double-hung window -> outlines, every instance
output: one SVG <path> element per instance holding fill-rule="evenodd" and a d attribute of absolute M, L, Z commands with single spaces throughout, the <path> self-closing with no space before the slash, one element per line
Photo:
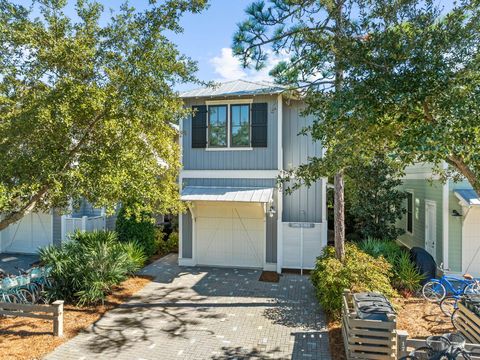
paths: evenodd
<path fill-rule="evenodd" d="M 223 147 L 227 147 L 228 143 L 228 139 L 227 132 L 228 134 L 227 113 L 227 105 L 213 105 L 208 107 L 208 143 L 209 147 L 216 148 Z"/>
<path fill-rule="evenodd" d="M 250 104 L 236 104 L 230 106 L 230 147 L 250 147 L 250 134 L 251 130 L 250 123 Z"/>

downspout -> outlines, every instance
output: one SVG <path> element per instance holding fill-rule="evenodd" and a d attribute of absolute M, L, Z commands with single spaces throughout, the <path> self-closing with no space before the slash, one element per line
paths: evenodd
<path fill-rule="evenodd" d="M 449 212 L 449 199 L 450 191 L 449 187 L 450 183 L 450 180 L 448 180 L 443 184 L 442 193 L 442 219 L 443 227 L 442 225 L 443 237 L 443 260 L 444 268 L 449 268 L 449 223 L 450 219 Z M 443 167 L 445 170 L 448 168 L 448 164 L 445 162 L 443 162 Z"/>

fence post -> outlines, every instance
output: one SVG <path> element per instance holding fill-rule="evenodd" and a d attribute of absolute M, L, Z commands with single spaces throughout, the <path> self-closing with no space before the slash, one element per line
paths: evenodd
<path fill-rule="evenodd" d="M 397 359 L 399 359 L 403 357 L 408 355 L 407 346 L 406 342 L 408 337 L 408 332 L 404 330 L 396 330 L 397 344 Z"/>
<path fill-rule="evenodd" d="M 82 216 L 81 221 L 82 219 L 81 226 L 81 230 L 82 232 L 86 232 L 87 230 L 87 226 L 88 216 Z"/>
<path fill-rule="evenodd" d="M 64 301 L 62 300 L 58 300 L 52 303 L 53 308 L 54 306 L 53 319 L 53 330 L 54 336 L 62 337 L 63 335 L 63 307 Z"/>

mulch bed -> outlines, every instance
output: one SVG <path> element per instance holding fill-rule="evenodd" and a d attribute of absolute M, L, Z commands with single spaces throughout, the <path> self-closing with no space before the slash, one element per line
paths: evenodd
<path fill-rule="evenodd" d="M 393 302 L 397 311 L 397 329 L 406 330 L 411 338 L 424 339 L 431 335 L 442 334 L 455 331 L 448 317 L 443 314 L 438 304 L 425 301 L 423 298 L 416 297 L 412 297 L 407 299 L 403 298 L 396 298 Z M 339 320 L 328 318 L 328 329 L 330 344 L 330 351 L 335 360 L 346 360 L 342 333 Z"/>
<path fill-rule="evenodd" d="M 279 282 L 280 277 L 278 273 L 273 271 L 263 271 L 260 276 L 259 281 L 268 282 L 273 282 L 275 283 Z"/>
<path fill-rule="evenodd" d="M 136 276 L 128 279 L 115 288 L 112 294 L 109 295 L 103 305 L 92 306 L 88 307 L 77 307 L 70 305 L 65 305 L 64 310 L 64 336 L 61 338 L 52 336 L 52 321 L 48 321 L 39 319 L 17 318 L 10 317 L 6 318 L 0 318 L 0 358 L 3 360 L 26 360 L 39 359 L 52 351 L 64 342 L 78 334 L 79 332 L 95 322 L 106 312 L 125 302 L 127 299 L 147 285 L 153 278 L 145 276 Z"/>

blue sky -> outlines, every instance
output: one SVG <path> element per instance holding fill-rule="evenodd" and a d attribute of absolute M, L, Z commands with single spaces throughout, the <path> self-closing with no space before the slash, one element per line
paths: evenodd
<path fill-rule="evenodd" d="M 278 56 L 271 54 L 265 68 L 260 72 L 250 69 L 243 69 L 238 60 L 232 56 L 231 48 L 233 35 L 236 30 L 236 25 L 246 17 L 245 9 L 254 0 L 209 0 L 210 5 L 208 9 L 199 14 L 187 14 L 179 21 L 184 28 L 183 34 L 174 34 L 170 37 L 178 46 L 181 52 L 187 55 L 197 62 L 199 67 L 198 77 L 202 80 L 227 81 L 242 78 L 247 78 L 251 80 L 271 80 L 268 75 L 269 70 L 282 59 Z M 117 1 L 99 0 L 106 8 L 104 19 L 108 19 L 109 13 L 108 8 L 117 9 L 124 1 Z M 149 0 L 130 0 L 130 4 L 140 9 L 147 5 Z M 75 12 L 74 8 L 75 0 L 70 0 L 65 12 L 69 15 L 74 16 Z M 439 2 L 447 9 L 451 9 L 454 0 L 443 0 Z M 178 86 L 177 90 L 183 90 L 190 89 L 193 85 L 185 84 Z M 31 0 L 16 0 L 17 3 L 30 4 Z"/>

